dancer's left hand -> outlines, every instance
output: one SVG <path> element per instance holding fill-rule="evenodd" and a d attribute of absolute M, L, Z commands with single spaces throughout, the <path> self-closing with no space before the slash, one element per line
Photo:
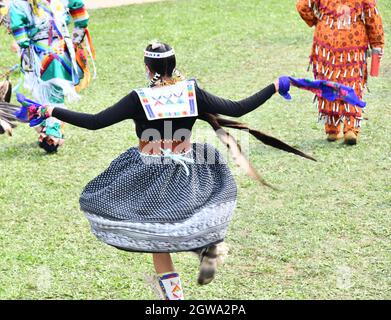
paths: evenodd
<path fill-rule="evenodd" d="M 279 90 L 279 79 L 278 79 L 274 81 L 274 83 L 276 91 L 277 93 Z"/>

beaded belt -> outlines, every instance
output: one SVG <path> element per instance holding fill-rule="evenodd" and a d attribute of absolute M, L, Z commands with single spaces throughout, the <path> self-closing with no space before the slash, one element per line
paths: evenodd
<path fill-rule="evenodd" d="M 178 155 L 186 153 L 191 150 L 191 142 L 187 140 L 183 141 L 177 140 L 165 140 L 151 141 L 139 140 L 139 150 L 142 154 L 151 155 L 163 155 L 166 153 L 163 151 L 169 151 L 173 154 L 178 154 Z"/>

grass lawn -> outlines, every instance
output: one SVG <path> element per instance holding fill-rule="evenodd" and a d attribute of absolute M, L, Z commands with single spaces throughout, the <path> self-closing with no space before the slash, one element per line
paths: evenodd
<path fill-rule="evenodd" d="M 322 125 L 316 123 L 317 113 L 309 93 L 293 90 L 293 102 L 287 102 L 277 96 L 257 111 L 242 118 L 244 122 L 274 135 L 316 157 L 319 161 L 315 163 L 263 146 L 251 139 L 250 157 L 267 181 L 281 188 L 279 192 L 272 191 L 253 182 L 232 165 L 239 188 L 238 206 L 226 240 L 231 250 L 215 281 L 207 287 L 196 286 L 198 263 L 194 256 L 186 253 L 174 255 L 176 265 L 182 276 L 187 299 L 391 299 L 391 254 L 390 249 L 391 179 L 391 103 L 391 59 L 388 53 L 382 66 L 383 77 L 369 81 L 367 117 L 358 147 L 347 147 L 340 143 L 326 143 Z M 17 127 L 13 139 L 0 136 L 0 299 L 155 299 L 154 294 L 145 286 L 144 275 L 154 272 L 150 255 L 124 253 L 101 243 L 90 233 L 88 223 L 79 209 L 78 198 L 85 184 L 107 167 L 112 160 L 137 142 L 132 121 L 128 121 L 100 131 L 92 132 L 70 126 L 66 127 L 67 143 L 56 156 L 46 156 L 36 145 L 36 134 L 26 126 Z M 292 0 L 182 0 L 91 11 L 91 29 L 98 55 L 99 78 L 83 94 L 83 100 L 70 108 L 86 112 L 97 112 L 114 103 L 133 89 L 146 85 L 142 60 L 143 50 L 150 39 L 160 39 L 173 45 L 177 52 L 180 70 L 190 77 L 197 77 L 204 88 L 216 94 L 235 99 L 244 97 L 267 85 L 280 75 L 309 76 L 306 70 L 313 33 L 298 16 Z M 10 38 L 1 30 L 0 39 L 0 65 L 6 67 L 16 63 L 15 57 L 9 51 Z M 391 35 L 391 3 L 387 0 L 380 0 L 379 6 L 382 13 L 388 40 Z M 209 140 L 214 134 L 205 123 L 199 122 L 196 127 L 202 139 Z"/>

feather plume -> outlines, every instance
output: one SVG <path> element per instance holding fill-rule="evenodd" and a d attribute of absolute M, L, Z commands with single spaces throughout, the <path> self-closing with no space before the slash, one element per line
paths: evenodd
<path fill-rule="evenodd" d="M 242 123 L 228 119 L 217 117 L 217 120 L 221 126 L 235 129 L 244 130 L 248 130 L 250 134 L 260 141 L 266 145 L 271 146 L 280 150 L 300 156 L 313 161 L 317 161 L 316 159 L 291 146 L 280 140 L 264 133 L 260 131 L 252 129 Z"/>
<path fill-rule="evenodd" d="M 16 123 L 17 121 L 17 117 L 13 114 L 18 111 L 19 107 L 5 102 L 0 102 L 0 134 L 2 134 L 6 133 L 10 136 L 12 136 L 12 129 L 16 127 L 15 121 Z"/>
<path fill-rule="evenodd" d="M 12 92 L 12 86 L 9 80 L 8 79 L 1 83 L 0 86 L 0 102 L 8 102 L 8 104 L 11 100 Z"/>
<path fill-rule="evenodd" d="M 278 190 L 266 182 L 251 164 L 251 163 L 242 152 L 240 145 L 233 136 L 228 133 L 223 127 L 241 130 L 246 130 L 258 140 L 265 144 L 286 152 L 294 154 L 313 161 L 317 161 L 316 159 L 289 145 L 278 139 L 257 130 L 254 130 L 242 123 L 228 119 L 223 118 L 216 114 L 212 114 L 206 113 L 199 118 L 209 123 L 216 132 L 217 136 L 227 147 L 230 151 L 236 164 L 246 172 L 250 177 L 264 185 L 273 189 L 274 190 Z"/>
<path fill-rule="evenodd" d="M 263 185 L 277 191 L 277 189 L 265 181 L 261 176 L 255 169 L 250 162 L 243 153 L 240 145 L 233 136 L 223 129 L 221 125 L 218 120 L 219 118 L 214 115 L 210 114 L 204 114 L 202 117 L 203 120 L 208 122 L 213 128 L 215 130 L 218 137 L 228 148 L 236 164 L 243 170 L 253 179 L 259 182 Z"/>

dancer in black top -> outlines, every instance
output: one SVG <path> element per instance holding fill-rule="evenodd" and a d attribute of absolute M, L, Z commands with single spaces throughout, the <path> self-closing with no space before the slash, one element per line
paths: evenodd
<path fill-rule="evenodd" d="M 115 105 L 95 115 L 79 113 L 59 108 L 41 108 L 37 113 L 46 117 L 53 116 L 65 122 L 91 130 L 100 129 L 131 118 L 136 122 L 137 135 L 140 139 L 139 146 L 130 149 L 113 161 L 109 168 L 88 184 L 81 195 L 80 204 L 91 225 L 92 231 L 101 241 L 120 249 L 135 252 L 152 252 L 157 275 L 153 281 L 163 299 L 183 299 L 183 292 L 179 275 L 175 272 L 170 253 L 185 251 L 195 251 L 201 260 L 198 284 L 207 284 L 213 280 L 219 255 L 224 251 L 223 241 L 236 204 L 237 190 L 235 182 L 228 167 L 219 152 L 209 144 L 190 143 L 192 128 L 197 119 L 207 120 L 217 132 L 218 136 L 236 153 L 236 161 L 245 161 L 233 138 L 223 130 L 223 126 L 240 129 L 248 128 L 237 122 L 221 118 L 218 114 L 235 117 L 240 117 L 254 110 L 264 103 L 279 90 L 279 80 L 246 99 L 235 102 L 215 96 L 200 88 L 194 80 L 184 80 L 177 71 L 174 50 L 165 43 L 153 43 L 146 48 L 144 62 L 151 82 L 149 87 L 133 91 Z M 254 130 L 249 132 L 262 141 L 286 151 L 310 158 L 278 140 Z M 250 165 L 250 172 L 255 179 L 259 177 Z M 165 130 L 168 125 L 173 129 Z"/>
<path fill-rule="evenodd" d="M 137 135 L 140 139 L 145 126 L 159 130 L 163 128 L 163 123 L 168 119 L 164 119 L 153 121 L 148 121 L 136 90 L 132 92 L 117 103 L 111 107 L 95 115 L 75 112 L 64 109 L 56 108 L 53 111 L 53 116 L 57 117 L 63 121 L 73 125 L 91 130 L 98 130 L 112 125 L 127 119 L 134 119 L 136 124 L 137 131 Z M 234 117 L 240 117 L 254 110 L 260 106 L 273 96 L 276 92 L 276 84 L 272 84 L 250 97 L 240 101 L 232 101 L 215 96 L 198 87 L 195 81 L 195 91 L 197 99 L 198 111 L 200 115 L 207 113 L 218 114 Z M 187 118 L 181 118 L 176 121 L 172 121 L 174 126 L 179 129 L 188 129 L 190 132 L 198 116 Z M 165 139 L 172 139 L 172 137 L 165 137 L 161 136 Z"/>

